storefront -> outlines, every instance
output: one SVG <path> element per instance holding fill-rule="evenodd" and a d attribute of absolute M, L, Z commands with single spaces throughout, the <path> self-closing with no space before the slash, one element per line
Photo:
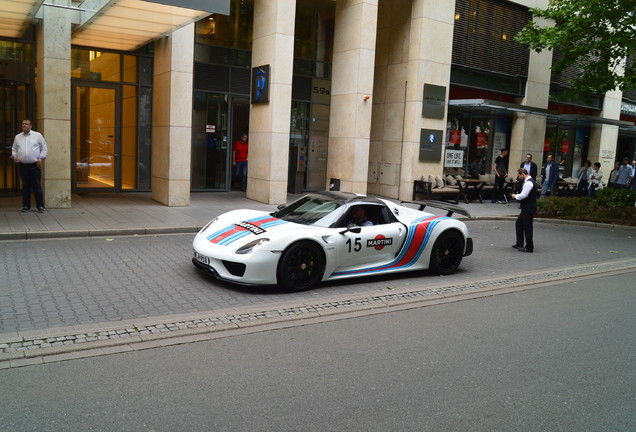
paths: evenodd
<path fill-rule="evenodd" d="M 17 170 L 11 156 L 11 149 L 15 135 L 20 132 L 20 124 L 22 119 L 29 118 L 34 122 L 34 96 L 33 91 L 34 71 L 34 55 L 33 44 L 29 42 L 23 42 L 0 40 L 0 104 L 2 111 L 0 118 L 0 138 L 2 145 L 2 150 L 0 154 L 0 196 L 17 194 L 19 190 L 19 179 Z M 34 127 L 36 130 L 38 125 L 34 123 Z"/>

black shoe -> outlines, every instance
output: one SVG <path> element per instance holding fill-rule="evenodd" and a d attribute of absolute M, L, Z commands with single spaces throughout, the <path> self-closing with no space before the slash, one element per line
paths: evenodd
<path fill-rule="evenodd" d="M 29 212 L 30 210 L 30 208 L 28 207 L 23 207 L 21 211 L 21 212 L 25 213 L 23 212 Z"/>
<path fill-rule="evenodd" d="M 38 207 L 37 209 L 38 213 L 43 213 L 45 209 L 44 207 Z"/>
<path fill-rule="evenodd" d="M 525 248 L 522 246 L 524 245 L 512 245 L 512 248 L 519 249 Z"/>
<path fill-rule="evenodd" d="M 533 251 L 534 250 L 530 250 L 524 247 L 524 248 L 517 249 L 519 250 L 517 251 L 523 252 L 527 252 L 532 253 Z"/>

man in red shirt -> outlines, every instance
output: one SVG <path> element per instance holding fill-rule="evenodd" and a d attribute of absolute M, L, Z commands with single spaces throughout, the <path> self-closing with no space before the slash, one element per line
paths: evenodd
<path fill-rule="evenodd" d="M 247 174 L 248 140 L 248 136 L 245 132 L 239 141 L 235 142 L 233 149 L 233 164 L 235 167 L 235 176 L 241 176 L 241 190 L 246 192 Z"/>

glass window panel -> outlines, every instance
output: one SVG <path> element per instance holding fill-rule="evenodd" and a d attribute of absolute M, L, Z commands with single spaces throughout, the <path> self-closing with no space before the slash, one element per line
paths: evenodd
<path fill-rule="evenodd" d="M 137 58 L 136 56 L 124 55 L 123 58 L 124 63 L 124 67 L 123 74 L 124 74 L 123 81 L 131 83 L 138 83 L 138 75 Z"/>
<path fill-rule="evenodd" d="M 195 30 L 195 42 L 200 43 L 218 45 L 227 47 L 251 50 L 252 46 L 252 37 L 254 0 L 231 0 L 230 15 L 213 14 L 196 23 Z"/>
<path fill-rule="evenodd" d="M 71 74 L 72 78 L 88 79 L 98 81 L 121 81 L 121 54 L 103 52 L 99 51 L 80 49 L 72 49 L 71 56 Z"/>

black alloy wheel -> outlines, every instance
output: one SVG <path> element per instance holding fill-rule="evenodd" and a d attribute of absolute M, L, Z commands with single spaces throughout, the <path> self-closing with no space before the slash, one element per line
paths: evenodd
<path fill-rule="evenodd" d="M 325 262 L 323 254 L 319 246 L 311 242 L 306 241 L 292 244 L 283 254 L 279 262 L 277 273 L 277 280 L 279 286 L 289 291 L 299 291 L 306 290 L 310 288 L 321 280 L 324 273 L 325 266 Z"/>
<path fill-rule="evenodd" d="M 454 230 L 450 230 L 442 233 L 436 240 L 431 253 L 430 264 L 430 270 L 438 274 L 445 275 L 453 273 L 459 266 L 462 260 L 464 249 L 464 239 L 461 233 Z"/>

